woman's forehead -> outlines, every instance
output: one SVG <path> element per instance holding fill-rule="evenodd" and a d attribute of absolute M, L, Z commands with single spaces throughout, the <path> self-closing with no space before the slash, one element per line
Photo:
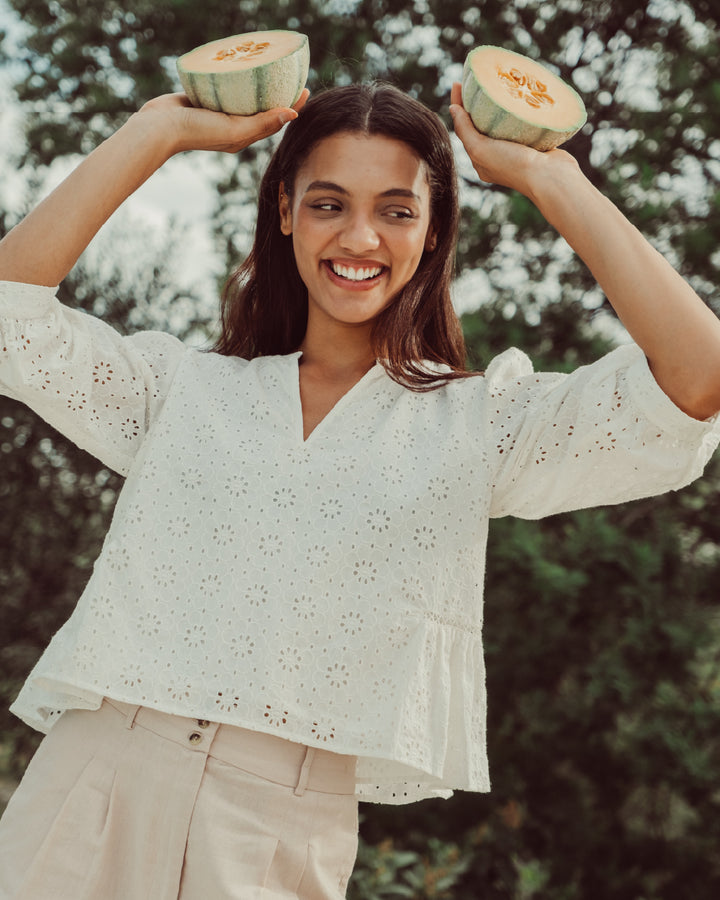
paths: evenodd
<path fill-rule="evenodd" d="M 372 191 L 379 194 L 392 190 L 408 191 L 424 199 L 429 193 L 426 165 L 409 145 L 402 141 L 381 135 L 369 135 L 357 132 L 342 132 L 323 139 L 316 144 L 306 158 L 297 173 L 295 186 L 298 193 L 305 193 L 312 184 L 332 184 L 350 193 Z"/>

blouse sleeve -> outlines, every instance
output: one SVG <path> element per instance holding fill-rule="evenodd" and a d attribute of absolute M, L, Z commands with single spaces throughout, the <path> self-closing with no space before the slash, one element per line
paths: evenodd
<path fill-rule="evenodd" d="M 514 515 L 531 519 L 570 510 L 616 503 L 662 493 L 685 486 L 700 475 L 720 440 L 720 415 L 703 422 L 685 415 L 660 389 L 650 371 L 644 354 L 635 344 L 621 346 L 598 361 L 569 374 L 533 372 L 529 358 L 514 348 L 494 359 L 486 371 L 488 411 L 486 425 L 494 468 L 492 516 Z"/>
<path fill-rule="evenodd" d="M 150 424 L 161 408 L 177 367 L 186 349 L 178 339 L 160 332 L 143 332 L 125 338 L 101 320 L 80 311 L 63 306 L 55 297 L 55 288 L 0 281 L 0 393 L 23 402 L 75 443 L 121 474 L 126 474 Z"/>

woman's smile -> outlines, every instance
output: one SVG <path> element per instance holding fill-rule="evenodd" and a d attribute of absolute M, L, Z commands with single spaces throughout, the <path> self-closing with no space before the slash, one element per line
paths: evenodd
<path fill-rule="evenodd" d="M 389 270 L 387 266 L 372 260 L 346 260 L 331 259 L 322 261 L 329 271 L 329 276 L 332 281 L 342 287 L 352 290 L 367 290 L 375 287 Z"/>

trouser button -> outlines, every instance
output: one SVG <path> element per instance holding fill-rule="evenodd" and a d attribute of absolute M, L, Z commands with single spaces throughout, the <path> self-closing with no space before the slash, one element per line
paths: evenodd
<path fill-rule="evenodd" d="M 209 727 L 210 725 L 210 720 L 198 719 L 197 722 L 198 727 L 205 729 Z"/>
<path fill-rule="evenodd" d="M 188 737 L 188 741 L 192 744 L 197 744 L 203 740 L 203 735 L 198 732 L 192 732 Z"/>

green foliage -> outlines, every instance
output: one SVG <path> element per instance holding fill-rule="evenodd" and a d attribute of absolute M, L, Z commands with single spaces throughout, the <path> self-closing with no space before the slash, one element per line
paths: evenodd
<path fill-rule="evenodd" d="M 720 574 L 720 518 L 716 515 L 720 460 L 716 457 L 704 478 L 677 494 L 530 523 L 503 519 L 493 524 L 489 551 L 486 628 L 492 792 L 400 807 L 365 806 L 359 859 L 349 892 L 351 900 L 400 897 L 502 900 L 710 900 L 720 892 L 720 640 L 716 593 Z M 263 27 L 290 27 L 310 33 L 312 55 L 311 88 L 376 77 L 391 79 L 445 116 L 449 85 L 468 49 L 478 43 L 502 44 L 547 61 L 583 92 L 590 112 L 588 126 L 567 145 L 589 177 L 640 226 L 714 305 L 720 265 L 720 120 L 717 115 L 720 30 L 716 5 L 710 1 L 581 3 L 576 0 L 442 0 L 280 0 L 276 3 L 172 0 L 10 0 L 29 30 L 19 57 L 18 93 L 27 115 L 27 164 L 40 167 L 59 155 L 88 150 L 150 96 L 176 87 L 172 61 L 178 53 L 218 36 Z M 4 710 L 41 649 L 75 603 L 97 552 L 121 482 L 13 401 L 0 398 L 0 576 L 3 642 L 0 652 L 0 691 Z M 556 237 L 524 197 L 485 186 L 466 167 L 462 172 L 464 211 L 457 270 L 483 268 L 493 298 L 463 320 L 472 367 L 483 369 L 494 355 L 513 343 L 528 351 L 538 367 L 568 370 L 598 357 L 609 345 L 594 327 L 601 301 L 585 268 L 559 246 Z M 64 287 L 63 299 L 105 316 L 121 330 L 169 326 L 178 298 L 170 269 L 138 270 L 136 279 L 78 269 Z M 230 165 L 218 191 L 217 238 L 230 265 L 241 250 L 236 210 L 250 201 L 266 147 Z M 21 771 L 36 737 L 0 711 L 5 751 Z"/>
<path fill-rule="evenodd" d="M 487 0 L 468 6 L 464 0 L 334 0 L 330 2 L 287 0 L 271 4 L 256 0 L 210 0 L 200 5 L 189 0 L 135 0 L 131 4 L 109 0 L 9 0 L 31 30 L 19 57 L 9 60 L 25 69 L 17 88 L 28 118 L 28 157 L 43 164 L 64 153 L 87 151 L 151 95 L 178 88 L 173 59 L 195 45 L 224 35 L 261 28 L 289 27 L 310 33 L 312 62 L 309 84 L 313 90 L 358 79 L 383 78 L 399 84 L 445 116 L 449 87 L 470 47 L 483 42 L 519 49 L 552 65 L 584 93 L 590 113 L 588 125 L 568 145 L 591 180 L 632 216 L 661 247 L 672 250 L 675 264 L 701 288 L 718 283 L 720 221 L 709 217 L 709 200 L 718 189 L 717 59 L 719 54 L 718 15 L 708 2 L 646 2 L 580 3 L 575 0 L 524 0 L 515 3 Z M 466 200 L 474 208 L 488 192 L 499 200 L 483 218 L 497 239 L 458 257 L 461 271 L 484 259 L 496 294 L 518 298 L 517 288 L 507 289 L 491 272 L 507 261 L 497 244 L 510 222 L 519 225 L 518 241 L 534 234 L 547 244 L 553 240 L 551 232 L 524 199 L 504 196 L 471 178 Z M 578 300 L 591 284 L 581 266 L 574 262 L 567 267 L 567 288 Z M 518 297 L 524 305 L 532 300 L 535 278 Z M 530 253 L 520 263 L 530 265 Z"/>
<path fill-rule="evenodd" d="M 386 841 L 376 846 L 371 846 L 361 840 L 358 853 L 357 863 L 348 891 L 348 900 L 393 900 L 397 898 L 412 898 L 416 900 L 451 900 L 460 878 L 470 866 L 469 856 L 456 845 L 430 837 L 422 854 L 416 852 L 397 850 L 391 841 Z"/>
<path fill-rule="evenodd" d="M 510 346 L 522 347 L 531 357 L 539 368 L 556 371 L 570 371 L 597 358 L 610 348 L 610 343 L 592 328 L 592 314 L 567 297 L 542 310 L 539 316 L 530 316 L 531 306 L 522 307 L 506 301 L 494 300 L 485 304 L 477 312 L 463 316 L 462 323 L 467 345 L 468 367 L 482 371 L 490 359 Z"/>

